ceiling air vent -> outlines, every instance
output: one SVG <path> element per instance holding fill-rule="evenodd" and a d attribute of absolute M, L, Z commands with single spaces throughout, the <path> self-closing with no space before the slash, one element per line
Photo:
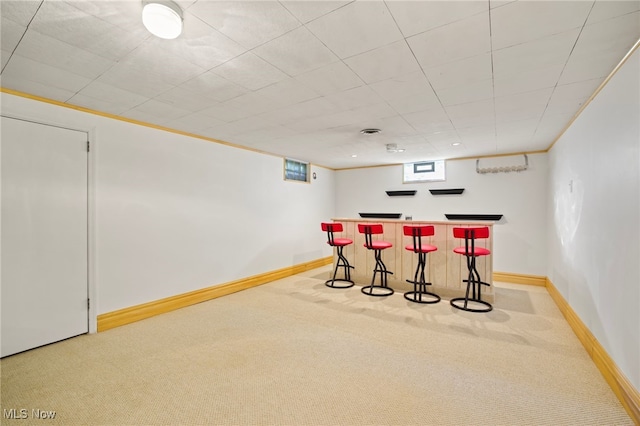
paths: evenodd
<path fill-rule="evenodd" d="M 381 132 L 381 130 L 380 129 L 372 128 L 367 128 L 362 130 L 361 129 L 360 133 L 365 134 L 376 134 Z"/>

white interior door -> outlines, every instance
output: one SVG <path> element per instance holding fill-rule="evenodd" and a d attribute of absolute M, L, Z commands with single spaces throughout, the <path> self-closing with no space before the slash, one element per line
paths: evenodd
<path fill-rule="evenodd" d="M 88 258 L 87 153 L 87 133 L 3 117 L 1 121 L 1 231 L 1 280 L 0 284 L 1 318 L 0 357 L 6 356 L 88 332 Z"/>

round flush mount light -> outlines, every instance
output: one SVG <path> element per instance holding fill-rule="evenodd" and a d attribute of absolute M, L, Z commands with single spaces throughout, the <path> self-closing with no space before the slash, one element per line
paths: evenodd
<path fill-rule="evenodd" d="M 381 130 L 376 128 L 368 128 L 361 130 L 360 133 L 365 134 L 377 134 L 381 132 Z"/>
<path fill-rule="evenodd" d="M 168 39 L 175 39 L 181 34 L 183 25 L 181 8 L 172 1 L 159 0 L 155 1 L 143 1 L 142 21 L 147 30 L 159 38 Z"/>

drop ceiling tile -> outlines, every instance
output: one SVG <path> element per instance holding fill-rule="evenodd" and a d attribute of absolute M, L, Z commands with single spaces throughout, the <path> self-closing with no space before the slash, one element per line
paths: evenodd
<path fill-rule="evenodd" d="M 300 27 L 289 32 L 254 49 L 252 52 L 263 59 L 267 62 L 291 76 L 295 76 L 324 66 L 334 62 L 338 61 L 338 58 L 308 30 L 304 27 Z"/>
<path fill-rule="evenodd" d="M 351 2 L 351 0 L 347 1 L 290 1 L 280 1 L 281 4 L 294 16 L 302 23 L 307 23 L 331 12 Z"/>
<path fill-rule="evenodd" d="M 88 14 L 76 8 L 70 4 L 59 1 L 45 1 L 30 25 L 30 29 L 88 51 L 111 60 L 118 60 L 123 56 L 130 52 L 151 36 L 141 24 L 136 29 L 119 27 L 109 23 L 103 19 Z"/>
<path fill-rule="evenodd" d="M 381 96 L 385 100 L 390 101 L 399 100 L 418 95 L 423 96 L 433 102 L 437 102 L 436 95 L 421 70 L 407 74 L 400 75 L 372 84 L 369 86 Z"/>
<path fill-rule="evenodd" d="M 117 110 L 121 112 L 128 110 L 147 101 L 148 97 L 133 93 L 119 88 L 112 85 L 106 84 L 100 81 L 93 81 L 78 92 L 79 98 L 91 98 L 97 101 L 103 101 L 110 105 L 111 105 L 109 113 Z"/>
<path fill-rule="evenodd" d="M 74 94 L 88 84 L 91 80 L 85 77 L 48 65 L 37 62 L 31 59 L 14 54 L 5 68 L 3 72 L 3 84 L 7 84 L 7 87 L 12 88 L 12 79 L 19 80 L 23 83 L 26 81 L 30 81 L 55 88 L 70 92 Z"/>
<path fill-rule="evenodd" d="M 575 114 L 582 106 L 588 98 L 588 96 L 581 99 L 568 99 L 552 98 L 547 108 L 546 109 L 545 114 Z"/>
<path fill-rule="evenodd" d="M 365 83 L 350 69 L 342 62 L 337 62 L 312 71 L 297 76 L 294 78 L 319 94 L 325 96 L 341 91 L 350 89 L 361 86 Z"/>
<path fill-rule="evenodd" d="M 574 114 L 595 91 L 604 79 L 584 80 L 580 82 L 557 86 L 554 91 L 545 112 L 545 116 L 557 114 Z"/>
<path fill-rule="evenodd" d="M 142 6 L 142 2 L 134 1 L 110 0 L 88 1 L 66 0 L 65 3 L 81 11 L 85 14 L 96 17 L 114 26 L 133 33 L 137 32 L 142 35 L 146 31 L 141 23 Z"/>
<path fill-rule="evenodd" d="M 435 107 L 430 109 L 413 113 L 407 114 L 403 116 L 406 121 L 415 128 L 417 132 L 428 137 L 441 132 L 445 132 L 454 130 L 453 125 L 445 110 L 441 107 Z"/>
<path fill-rule="evenodd" d="M 247 49 L 252 49 L 284 34 L 300 26 L 300 22 L 285 8 L 279 2 L 265 1 L 198 1 L 187 10 L 189 12 Z"/>
<path fill-rule="evenodd" d="M 23 57 L 89 78 L 96 78 L 116 63 L 79 48 L 38 33 L 34 31 L 27 31 L 15 52 Z"/>
<path fill-rule="evenodd" d="M 156 71 L 148 72 L 130 67 L 120 63 L 108 70 L 97 79 L 95 81 L 116 87 L 148 98 L 152 98 L 162 93 L 175 87 L 175 84 L 166 81 L 163 75 Z"/>
<path fill-rule="evenodd" d="M 606 52 L 600 52 L 591 56 L 572 56 L 559 79 L 558 84 L 567 84 L 595 79 L 604 79 L 610 74 L 627 52 L 627 49 L 619 49 Z"/>
<path fill-rule="evenodd" d="M 590 14 L 586 25 L 588 25 L 620 16 L 635 12 L 640 11 L 640 1 L 636 0 L 628 1 L 630 0 L 618 1 L 596 1 Z"/>
<path fill-rule="evenodd" d="M 500 123 L 496 123 L 496 135 L 498 144 L 508 143 L 509 139 L 519 143 L 530 141 L 540 121 L 539 117 L 534 119 L 530 119 L 519 121 L 515 121 Z"/>
<path fill-rule="evenodd" d="M 593 3 L 584 1 L 517 1 L 492 10 L 492 21 L 491 25 L 493 48 L 495 50 L 523 43 L 555 34 L 582 27 L 585 22 Z"/>
<path fill-rule="evenodd" d="M 486 100 L 482 101 L 474 102 L 469 103 L 444 107 L 447 113 L 456 128 L 473 127 L 493 122 L 495 118 L 493 100 Z"/>
<path fill-rule="evenodd" d="M 513 2 L 518 0 L 489 0 L 490 8 L 493 9 L 499 7 L 501 7 L 505 5 Z"/>
<path fill-rule="evenodd" d="M 120 65 L 147 73 L 154 73 L 170 84 L 176 85 L 180 84 L 205 72 L 205 69 L 174 55 L 169 54 L 161 45 L 150 42 L 143 44 L 136 49 L 119 62 Z"/>
<path fill-rule="evenodd" d="M 199 111 L 199 113 L 216 119 L 217 120 L 225 122 L 232 122 L 247 117 L 246 112 L 232 108 L 230 106 L 219 103 L 203 110 Z"/>
<path fill-rule="evenodd" d="M 243 111 L 246 117 L 260 114 L 282 106 L 281 101 L 271 99 L 255 92 L 245 94 L 224 102 L 223 105 L 228 106 L 233 109 Z"/>
<path fill-rule="evenodd" d="M 282 106 L 294 104 L 319 97 L 319 94 L 306 86 L 297 80 L 289 78 L 279 82 L 258 90 L 255 93 L 270 99 L 277 105 L 281 105 Z"/>
<path fill-rule="evenodd" d="M 560 80 L 561 84 L 601 77 L 609 74 L 640 37 L 640 12 L 636 12 L 599 22 L 585 26 L 578 40 Z"/>
<path fill-rule="evenodd" d="M 131 116 L 135 118 L 135 114 L 140 113 L 146 114 L 157 118 L 164 121 L 169 120 L 173 120 L 190 114 L 190 111 L 175 106 L 155 99 L 150 99 L 126 112 L 124 115 Z"/>
<path fill-rule="evenodd" d="M 435 90 L 448 89 L 464 86 L 477 82 L 484 81 L 493 77 L 492 70 L 492 60 L 491 53 L 487 52 L 479 55 L 473 56 L 460 60 L 437 66 L 424 69 L 425 74 L 433 86 Z"/>
<path fill-rule="evenodd" d="M 486 143 L 495 143 L 496 139 L 496 130 L 495 125 L 483 125 L 481 126 L 472 127 L 468 128 L 458 129 L 457 132 L 463 142 L 470 145 L 475 142 Z"/>
<path fill-rule="evenodd" d="M 582 99 L 586 97 L 590 97 L 600 85 L 604 79 L 599 78 L 595 79 L 587 80 L 574 83 L 565 84 L 556 86 L 556 87 L 553 93 L 552 99 Z"/>
<path fill-rule="evenodd" d="M 462 85 L 446 89 L 436 90 L 437 95 L 443 106 L 449 106 L 489 99 L 493 97 L 493 81 L 490 79 L 474 82 L 470 84 Z"/>
<path fill-rule="evenodd" d="M 0 20 L 1 25 L 0 30 L 0 41 L 1 49 L 6 51 L 10 53 L 14 51 L 27 28 L 23 26 L 2 16 Z"/>
<path fill-rule="evenodd" d="M 580 33 L 579 29 L 572 30 L 502 49 L 494 50 L 493 55 L 493 63 L 494 73 L 496 78 L 503 78 L 528 72 L 529 71 L 548 67 L 556 65 L 564 65 L 572 50 Z"/>
<path fill-rule="evenodd" d="M 494 78 L 494 88 L 495 96 L 504 96 L 532 91 L 540 89 L 554 87 L 557 83 L 563 69 L 564 65 L 560 64 L 544 68 L 531 70 L 501 78 Z"/>
<path fill-rule="evenodd" d="M 192 113 L 176 119 L 171 120 L 166 122 L 166 126 L 170 128 L 190 133 L 198 134 L 205 129 L 224 123 L 224 122 L 215 119 L 206 115 L 197 113 Z"/>
<path fill-rule="evenodd" d="M 155 97 L 155 99 L 166 103 L 174 105 L 192 112 L 196 112 L 214 105 L 219 102 L 207 96 L 203 93 L 192 90 L 181 85 L 162 93 Z"/>
<path fill-rule="evenodd" d="M 313 33 L 330 49 L 342 59 L 384 46 L 402 39 L 402 35 L 398 29 L 384 2 L 352 2 L 307 24 L 307 28 Z"/>
<path fill-rule="evenodd" d="M 266 62 L 262 59 L 250 52 L 246 53 L 223 64 L 211 70 L 214 73 L 224 78 L 250 90 L 257 90 L 287 78 L 286 74 Z"/>
<path fill-rule="evenodd" d="M 0 58 L 1 62 L 0 69 L 4 69 L 4 68 L 8 62 L 11 56 L 11 52 L 10 52 L 3 49 L 0 52 Z M 1 74 L 0 77 L 1 79 Z"/>
<path fill-rule="evenodd" d="M 537 117 L 541 116 L 554 90 L 553 87 L 539 90 L 507 96 L 496 97 L 494 101 L 497 121 L 518 121 L 516 120 L 508 120 L 500 119 L 516 114 L 529 114 Z"/>
<path fill-rule="evenodd" d="M 430 90 L 425 94 L 418 93 L 399 99 L 394 99 L 387 101 L 392 108 L 399 114 L 408 114 L 434 108 L 440 106 L 440 102 L 433 92 Z"/>
<path fill-rule="evenodd" d="M 335 94 L 326 97 L 327 100 L 334 105 L 337 110 L 348 110 L 370 105 L 384 102 L 377 93 L 367 86 L 363 86 L 357 88 L 351 89 Z"/>
<path fill-rule="evenodd" d="M 150 38 L 146 43 L 154 45 L 154 51 L 162 51 L 163 55 L 168 57 L 175 56 L 208 70 L 244 53 L 247 50 L 239 44 L 219 32 L 189 13 L 185 13 L 184 18 L 184 30 L 182 35 L 173 40 L 166 40 L 155 37 Z"/>
<path fill-rule="evenodd" d="M 336 108 L 334 104 L 330 102 L 325 98 L 321 97 L 271 111 L 261 115 L 261 117 L 275 124 L 282 125 L 286 125 L 293 122 L 321 116 L 329 114 L 336 113 Z"/>
<path fill-rule="evenodd" d="M 481 13 L 471 17 L 410 37 L 407 40 L 419 63 L 424 69 L 489 52 L 491 48 L 489 22 L 489 13 Z"/>
<path fill-rule="evenodd" d="M 40 6 L 40 1 L 10 1 L 4 0 L 0 2 L 0 14 L 2 18 L 10 20 L 18 24 L 23 27 L 27 26 Z"/>
<path fill-rule="evenodd" d="M 52 86 L 46 82 L 40 82 L 21 78 L 20 74 L 14 75 L 12 72 L 9 76 L 4 72 L 0 78 L 1 86 L 4 88 L 15 90 L 27 94 L 36 94 L 40 97 L 57 101 L 65 102 L 75 95 L 74 91 Z"/>
<path fill-rule="evenodd" d="M 404 39 L 392 44 L 375 49 L 349 58 L 344 61 L 362 80 L 369 84 L 373 83 L 420 70 L 420 67 Z"/>
<path fill-rule="evenodd" d="M 199 93 L 208 98 L 221 102 L 234 98 L 248 92 L 249 90 L 230 81 L 210 71 L 208 71 L 193 78 L 180 85 L 184 88 Z"/>
<path fill-rule="evenodd" d="M 488 2 L 484 1 L 421 1 L 399 2 L 389 1 L 387 4 L 394 18 L 406 38 L 422 32 L 426 31 L 452 23 L 482 12 L 488 12 Z"/>
<path fill-rule="evenodd" d="M 127 107 L 106 101 L 102 99 L 98 99 L 80 94 L 81 93 L 77 93 L 67 100 L 67 103 L 71 105 L 87 108 L 98 112 L 119 115 L 130 109 L 132 107 Z"/>

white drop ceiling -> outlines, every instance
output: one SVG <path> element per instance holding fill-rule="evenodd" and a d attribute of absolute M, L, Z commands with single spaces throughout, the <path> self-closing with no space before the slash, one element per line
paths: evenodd
<path fill-rule="evenodd" d="M 59 1 L 0 1 L 2 74 L 0 84 L 3 88 L 296 159 L 336 169 L 434 159 L 447 159 L 545 150 L 640 38 L 640 1 L 240 1 L 176 0 L 184 14 L 184 33 L 176 40 L 163 40 L 150 35 L 141 23 L 142 1 Z M 392 143 L 406 150 L 402 153 L 387 153 L 384 145 Z M 371 136 L 359 133 L 364 128 L 381 128 L 382 132 Z"/>

